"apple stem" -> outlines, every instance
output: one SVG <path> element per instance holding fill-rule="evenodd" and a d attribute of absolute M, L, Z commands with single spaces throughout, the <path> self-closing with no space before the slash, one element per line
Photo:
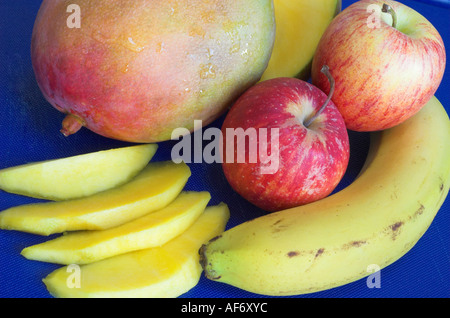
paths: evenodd
<path fill-rule="evenodd" d="M 60 130 L 62 134 L 66 137 L 67 137 L 79 131 L 84 125 L 83 121 L 77 116 L 76 116 L 72 114 L 68 114 L 64 119 L 62 123 L 62 129 Z"/>
<path fill-rule="evenodd" d="M 387 13 L 391 14 L 393 20 L 392 27 L 395 28 L 396 28 L 397 24 L 397 15 L 395 11 L 396 10 L 393 10 L 391 6 L 387 4 L 383 4 L 382 11 L 383 13 Z"/>
<path fill-rule="evenodd" d="M 305 127 L 308 128 L 314 120 L 316 120 L 324 110 L 327 106 L 331 100 L 333 96 L 335 88 L 335 81 L 331 74 L 327 65 L 324 65 L 321 70 L 322 73 L 326 75 L 330 83 L 330 91 L 327 99 L 325 102 L 317 112 L 305 123 Z"/>

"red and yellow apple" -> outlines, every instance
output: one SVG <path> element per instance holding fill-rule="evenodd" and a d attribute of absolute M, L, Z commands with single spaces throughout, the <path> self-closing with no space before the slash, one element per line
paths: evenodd
<path fill-rule="evenodd" d="M 223 143 L 222 148 L 223 168 L 224 174 L 231 187 L 245 199 L 262 209 L 271 212 L 305 204 L 321 199 L 330 194 L 341 180 L 347 168 L 349 159 L 349 137 L 342 117 L 334 104 L 328 99 L 326 94 L 307 82 L 293 78 L 274 78 L 257 84 L 245 92 L 231 108 L 224 121 L 222 128 Z M 236 132 L 256 131 L 256 136 L 249 138 L 244 147 L 238 147 L 238 137 Z M 275 169 L 269 173 L 264 171 L 268 163 L 261 154 L 278 155 L 271 160 L 278 160 L 277 165 L 270 163 Z M 252 151 L 258 151 L 257 160 L 251 161 Z M 234 145 L 233 155 L 229 156 L 230 144 Z M 252 147 L 251 142 L 257 143 L 259 147 Z M 275 132 L 279 138 L 272 138 Z M 260 149 L 261 144 L 265 145 L 265 149 Z M 239 156 L 245 160 L 239 160 Z"/>
<path fill-rule="evenodd" d="M 312 73 L 312 83 L 327 93 L 329 89 L 328 79 L 319 72 L 323 64 L 328 65 L 336 82 L 336 89 L 333 97 L 333 101 L 343 116 L 348 129 L 356 131 L 375 131 L 390 128 L 403 122 L 418 112 L 436 92 L 441 82 L 446 64 L 446 54 L 444 44 L 438 32 L 428 20 L 416 11 L 399 2 L 388 0 L 361 0 L 344 9 L 331 23 L 322 37 L 313 60 Z M 384 4 L 390 10 L 382 11 Z"/>
<path fill-rule="evenodd" d="M 47 100 L 57 109 L 67 114 L 62 131 L 68 136 L 84 126 L 105 137 L 134 142 L 157 142 L 170 139 L 173 129 L 181 127 L 194 130 L 194 120 L 202 120 L 205 126 L 221 115 L 242 92 L 259 80 L 267 65 L 270 57 L 275 35 L 275 24 L 272 0 L 186 0 L 182 1 L 164 0 L 135 0 L 131 1 L 103 0 L 92 1 L 86 0 L 44 0 L 37 15 L 33 32 L 31 49 L 33 66 L 38 84 Z M 79 9 L 79 27 L 74 23 L 76 11 L 68 12 L 75 4 Z"/>

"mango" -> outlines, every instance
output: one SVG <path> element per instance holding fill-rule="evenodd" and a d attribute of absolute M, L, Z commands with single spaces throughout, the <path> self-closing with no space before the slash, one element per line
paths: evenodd
<path fill-rule="evenodd" d="M 154 155 L 159 145 L 154 144 L 144 144 L 95 152 L 64 158 L 31 163 L 0 170 L 0 189 L 12 193 L 42 199 L 58 201 L 74 199 L 84 197 L 119 186 L 129 181 L 139 173 L 147 165 Z"/>
<path fill-rule="evenodd" d="M 60 268 L 49 274 L 43 281 L 51 295 L 60 298 L 142 298 L 146 297 L 163 298 L 173 298 L 182 295 L 197 285 L 202 272 L 198 251 L 201 245 L 223 232 L 229 219 L 229 210 L 226 204 L 222 203 L 216 206 L 207 207 L 195 223 L 179 236 L 161 246 L 132 252 L 116 256 L 72 269 L 71 265 Z"/>
<path fill-rule="evenodd" d="M 85 127 L 105 137 L 132 142 L 154 143 L 171 139 L 172 131 L 178 127 L 194 131 L 194 120 L 201 120 L 205 127 L 225 112 L 232 102 L 248 88 L 260 79 L 267 66 L 272 50 L 275 37 L 275 20 L 272 0 L 136 0 L 130 1 L 108 0 L 43 0 L 35 21 L 31 43 L 31 54 L 33 67 L 37 82 L 44 96 L 52 106 L 67 115 L 63 122 L 61 130 L 66 137 Z"/>
<path fill-rule="evenodd" d="M 162 162 L 152 162 L 140 173 L 128 183 L 90 196 L 77 199 L 53 202 L 40 202 L 16 206 L 0 212 L 0 229 L 14 230 L 43 235 L 47 235 L 69 231 L 82 230 L 101 230 L 117 226 L 164 207 L 173 201 L 182 191 L 191 174 L 190 168 L 184 163 L 176 164 L 170 160 Z"/>
<path fill-rule="evenodd" d="M 274 0 L 276 27 L 276 36 L 273 51 L 267 68 L 261 78 L 262 81 L 278 77 L 295 77 L 304 80 L 308 80 L 310 76 L 312 63 L 313 58 L 321 37 L 332 20 L 341 10 L 342 4 L 342 0 L 322 0 L 318 1 L 304 0 Z"/>
<path fill-rule="evenodd" d="M 73 264 L 86 264 L 101 260 L 106 258 L 133 251 L 162 245 L 182 233 L 195 222 L 205 209 L 211 197 L 208 191 L 201 192 L 183 192 L 171 203 L 163 209 L 153 212 L 119 226 L 104 230 L 70 232 L 57 238 L 23 249 L 21 253 L 27 259 L 68 265 Z"/>

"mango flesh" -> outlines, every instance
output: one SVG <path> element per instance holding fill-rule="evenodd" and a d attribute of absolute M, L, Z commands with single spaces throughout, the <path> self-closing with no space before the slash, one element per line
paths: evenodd
<path fill-rule="evenodd" d="M 145 169 L 129 182 L 121 186 L 86 197 L 72 200 L 28 204 L 10 208 L 0 212 L 0 229 L 14 230 L 43 235 L 47 235 L 77 230 L 100 230 L 117 226 L 164 207 L 174 200 L 181 192 L 191 174 L 190 168 L 184 163 L 176 164 L 171 161 L 150 163 Z"/>
<path fill-rule="evenodd" d="M 49 274 L 43 281 L 49 291 L 54 297 L 63 298 L 123 298 L 127 297 L 132 298 L 144 297 L 167 298 L 177 297 L 195 287 L 199 280 L 202 272 L 198 251 L 201 245 L 223 232 L 229 219 L 229 211 L 227 205 L 222 203 L 216 206 L 207 207 L 195 223 L 179 236 L 161 246 L 132 252 L 116 256 L 98 262 L 79 266 L 79 282 L 67 266 L 58 269 Z M 79 283 L 78 288 L 68 285 L 68 280 L 75 284 Z"/>
<path fill-rule="evenodd" d="M 275 24 L 272 0 L 151 0 L 135 0 L 131 1 L 103 0 L 94 1 L 86 0 L 44 0 L 36 18 L 32 36 L 31 51 L 33 66 L 37 82 L 44 96 L 55 108 L 69 115 L 63 123 L 64 134 L 70 135 L 83 126 L 103 136 L 126 141 L 151 143 L 170 139 L 173 130 L 180 127 L 194 131 L 194 120 L 202 120 L 205 126 L 221 115 L 240 94 L 260 79 L 269 61 L 275 37 Z M 68 20 L 76 21 L 76 10 L 71 14 L 67 12 L 69 5 L 78 5 L 80 28 L 67 26 Z"/>
<path fill-rule="evenodd" d="M 158 147 L 156 144 L 146 144 L 101 151 L 65 158 L 32 163 L 0 170 L 0 189 L 8 192 L 46 200 L 68 200 L 87 196 L 119 186 L 127 182 L 137 175 L 147 165 L 154 155 Z"/>
<path fill-rule="evenodd" d="M 276 36 L 273 51 L 267 68 L 262 76 L 261 81 L 279 77 L 295 77 L 306 80 L 310 77 L 311 68 L 313 57 L 321 37 L 332 20 L 341 10 L 341 0 L 322 0 L 318 1 L 304 0 L 274 0 L 276 27 Z"/>
<path fill-rule="evenodd" d="M 205 209 L 211 197 L 208 192 L 182 192 L 175 200 L 163 209 L 147 214 L 139 218 L 116 227 L 109 229 L 97 231 L 81 231 L 68 233 L 52 240 L 25 248 L 21 254 L 28 259 L 61 264 L 86 264 L 128 252 L 162 245 L 182 233 L 195 222 Z"/>

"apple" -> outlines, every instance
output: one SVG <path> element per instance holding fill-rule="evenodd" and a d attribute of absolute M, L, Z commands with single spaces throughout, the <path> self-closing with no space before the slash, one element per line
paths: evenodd
<path fill-rule="evenodd" d="M 286 77 L 272 79 L 261 82 L 249 89 L 237 100 L 225 118 L 222 129 L 223 172 L 231 187 L 244 198 L 261 209 L 270 212 L 310 203 L 325 197 L 334 190 L 342 178 L 347 168 L 349 159 L 349 137 L 344 121 L 337 108 L 331 100 L 332 91 L 329 96 L 311 84 L 299 79 Z M 266 155 L 270 148 L 270 155 L 277 154 L 278 165 L 270 173 L 264 169 L 267 165 Z M 237 135 L 238 128 L 241 132 L 246 132 L 249 137 L 244 146 L 239 146 L 238 141 L 242 136 Z M 250 160 L 256 148 L 258 152 L 255 160 Z M 325 66 L 323 71 L 333 80 Z M 256 131 L 256 136 L 251 136 L 248 131 Z M 234 152 L 230 151 L 230 144 L 234 145 Z M 254 147 L 253 143 L 258 143 L 258 148 Z M 238 160 L 239 156 L 246 160 Z M 274 134 L 279 138 L 272 138 Z"/>
<path fill-rule="evenodd" d="M 261 81 L 279 77 L 295 77 L 305 80 L 309 79 L 311 72 L 311 66 L 314 54 L 321 37 L 332 20 L 341 10 L 342 4 L 342 0 L 322 0 L 318 1 L 304 0 L 274 0 L 275 17 L 276 25 L 276 34 L 274 46 L 270 60 L 267 68 L 262 76 Z"/>
<path fill-rule="evenodd" d="M 224 113 L 235 99 L 249 87 L 258 81 L 267 66 L 275 37 L 275 24 L 272 0 L 191 0 L 187 1 L 145 0 L 122 1 L 116 0 L 78 0 L 75 5 L 67 1 L 44 0 L 36 18 L 31 41 L 31 55 L 37 82 L 44 96 L 52 106 L 67 115 L 62 124 L 62 132 L 66 137 L 85 127 L 105 137 L 131 142 L 144 143 L 154 143 L 169 140 L 174 129 L 179 128 L 194 129 L 194 120 L 202 120 L 205 126 Z M 80 9 L 68 13 L 72 7 Z"/>
<path fill-rule="evenodd" d="M 336 84 L 333 101 L 343 116 L 348 129 L 356 131 L 376 131 L 390 128 L 403 122 L 418 112 L 436 92 L 442 80 L 446 63 L 446 53 L 442 38 L 433 25 L 423 16 L 405 5 L 395 1 L 369 0 L 361 0 L 344 9 L 331 23 L 321 39 L 314 57 L 312 69 L 312 83 L 326 93 L 329 89 L 328 79 L 319 72 L 322 65 L 327 64 L 330 68 Z"/>

